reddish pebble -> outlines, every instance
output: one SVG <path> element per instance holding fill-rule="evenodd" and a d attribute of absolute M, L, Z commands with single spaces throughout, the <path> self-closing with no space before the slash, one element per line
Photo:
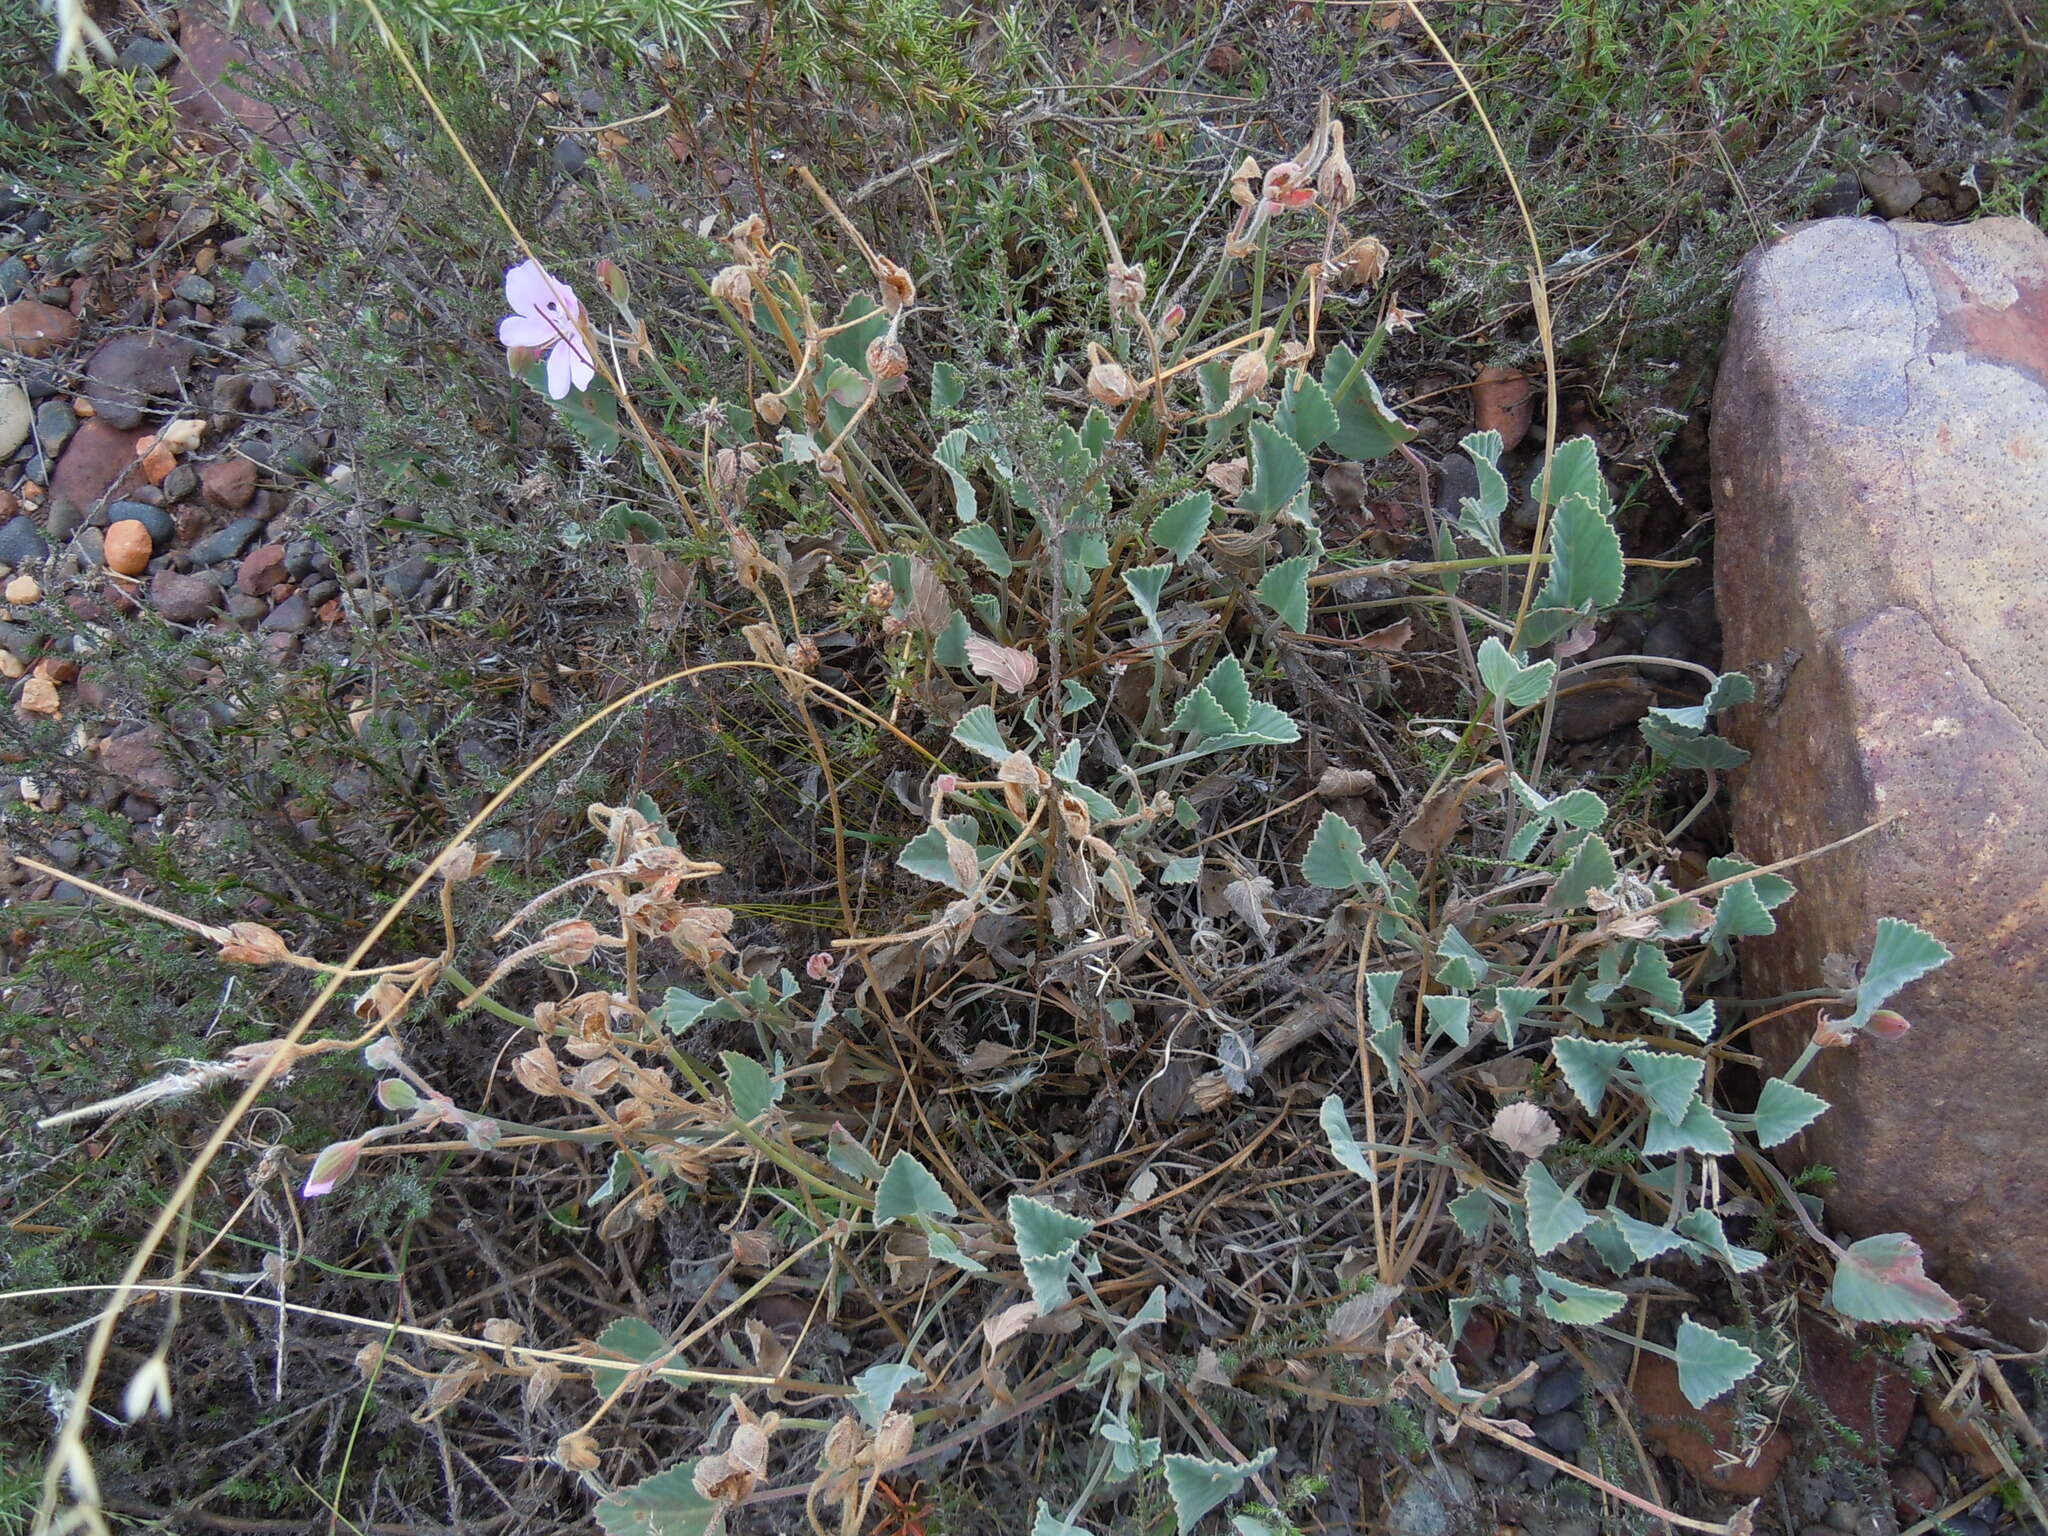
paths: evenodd
<path fill-rule="evenodd" d="M 235 455 L 207 465 L 202 474 L 202 486 L 208 500 L 225 509 L 238 510 L 246 506 L 254 495 L 258 469 L 252 460 Z"/>
<path fill-rule="evenodd" d="M 278 543 L 259 547 L 244 558 L 238 570 L 236 584 L 241 591 L 252 596 L 262 596 L 268 594 L 285 580 L 284 562 L 285 554 L 284 547 Z"/>
<path fill-rule="evenodd" d="M 68 311 L 32 300 L 20 300 L 0 307 L 0 349 L 31 357 L 44 357 L 76 338 L 79 330 L 78 319 Z"/>

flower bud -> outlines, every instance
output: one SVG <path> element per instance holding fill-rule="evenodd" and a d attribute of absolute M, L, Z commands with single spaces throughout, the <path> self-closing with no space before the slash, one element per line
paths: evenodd
<path fill-rule="evenodd" d="M 312 1199 L 330 1192 L 344 1183 L 356 1172 L 365 1143 L 359 1139 L 332 1143 L 316 1157 L 301 1191 L 302 1198 Z"/>
<path fill-rule="evenodd" d="M 625 274 L 611 258 L 603 258 L 597 263 L 596 274 L 598 282 L 615 304 L 624 306 L 628 298 L 628 288 Z"/>
<path fill-rule="evenodd" d="M 393 1111 L 413 1111 L 421 1105 L 417 1091 L 410 1083 L 398 1078 L 389 1078 L 378 1082 L 376 1095 L 379 1103 L 383 1108 Z"/>
<path fill-rule="evenodd" d="M 828 951 L 822 951 L 813 954 L 808 960 L 805 968 L 807 976 L 814 981 L 822 981 L 832 974 L 837 967 L 837 958 Z"/>
<path fill-rule="evenodd" d="M 714 277 L 710 290 L 713 297 L 743 314 L 750 313 L 753 287 L 752 275 L 747 265 L 733 264 L 721 269 Z"/>
<path fill-rule="evenodd" d="M 1871 1014 L 1866 1025 L 1870 1033 L 1877 1038 L 1888 1041 L 1902 1038 L 1912 1027 L 1910 1021 L 1900 1014 L 1891 1010 L 1880 1010 Z"/>

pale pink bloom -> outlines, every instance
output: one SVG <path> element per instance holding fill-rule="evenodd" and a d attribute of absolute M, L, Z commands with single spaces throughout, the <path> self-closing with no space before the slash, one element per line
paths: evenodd
<path fill-rule="evenodd" d="M 505 281 L 505 299 L 513 313 L 501 319 L 497 337 L 508 348 L 527 348 L 545 358 L 547 393 L 558 401 L 573 391 L 587 388 L 596 372 L 584 331 L 586 314 L 579 298 L 532 259 L 508 269 Z"/>

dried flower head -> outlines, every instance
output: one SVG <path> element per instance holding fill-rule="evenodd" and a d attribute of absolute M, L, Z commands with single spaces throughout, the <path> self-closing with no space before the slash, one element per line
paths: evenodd
<path fill-rule="evenodd" d="M 1366 236 L 1353 241 L 1332 260 L 1332 279 L 1344 287 L 1366 287 L 1377 283 L 1384 273 L 1389 257 L 1388 248 L 1376 237 Z"/>
<path fill-rule="evenodd" d="M 1346 209 L 1356 200 L 1357 192 L 1356 178 L 1345 152 L 1342 122 L 1331 122 L 1329 152 L 1318 173 L 1316 188 L 1325 205 L 1336 211 Z"/>
<path fill-rule="evenodd" d="M 880 382 L 900 378 L 907 374 L 909 365 L 906 351 L 900 343 L 892 337 L 885 335 L 870 342 L 866 350 L 866 361 L 870 376 Z"/>
<path fill-rule="evenodd" d="M 747 265 L 735 263 L 722 268 L 714 277 L 710 286 L 711 296 L 745 315 L 750 311 L 753 291 L 753 280 L 751 271 Z"/>
<path fill-rule="evenodd" d="M 786 418 L 788 413 L 787 403 L 781 395 L 770 391 L 765 391 L 754 398 L 753 407 L 757 415 L 769 427 L 779 426 Z"/>
<path fill-rule="evenodd" d="M 469 880 L 482 873 L 498 861 L 498 853 L 480 849 L 474 842 L 465 841 L 453 846 L 442 858 L 436 871 L 445 883 L 454 884 Z"/>
<path fill-rule="evenodd" d="M 1091 343 L 1090 350 L 1092 360 L 1085 387 L 1092 398 L 1107 409 L 1116 410 L 1128 404 L 1136 395 L 1136 388 L 1126 369 L 1095 344 Z"/>
<path fill-rule="evenodd" d="M 1229 373 L 1229 409 L 1262 395 L 1270 378 L 1271 368 L 1262 350 L 1255 349 L 1242 354 L 1232 363 Z"/>
<path fill-rule="evenodd" d="M 1529 1159 L 1537 1159 L 1559 1140 L 1560 1132 L 1552 1117 L 1538 1105 L 1528 1102 L 1506 1104 L 1495 1114 L 1488 1133 L 1509 1150 Z"/>
<path fill-rule="evenodd" d="M 743 262 L 750 261 L 762 254 L 766 231 L 765 221 L 757 213 L 736 223 L 727 234 L 727 244 L 737 259 Z"/>
<path fill-rule="evenodd" d="M 875 259 L 875 271 L 882 308 L 893 317 L 916 302 L 916 286 L 904 268 L 887 257 L 878 255 Z"/>
<path fill-rule="evenodd" d="M 1147 289 L 1145 272 L 1142 266 L 1113 260 L 1108 264 L 1106 292 L 1112 317 L 1135 320 L 1143 308 Z"/>
<path fill-rule="evenodd" d="M 598 1449 L 594 1438 L 588 1433 L 575 1431 L 561 1437 L 556 1446 L 555 1459 L 566 1471 L 579 1472 L 595 1470 L 599 1463 Z"/>
<path fill-rule="evenodd" d="M 241 921 L 230 924 L 225 931 L 213 930 L 213 934 L 220 946 L 220 959 L 230 963 L 262 965 L 281 963 L 289 960 L 291 952 L 283 938 L 272 929 L 259 923 Z"/>
<path fill-rule="evenodd" d="M 1239 165 L 1231 178 L 1230 195 L 1233 202 L 1246 209 L 1252 208 L 1258 200 L 1258 194 L 1254 189 L 1261 177 L 1261 169 L 1253 156 L 1247 155 Z"/>

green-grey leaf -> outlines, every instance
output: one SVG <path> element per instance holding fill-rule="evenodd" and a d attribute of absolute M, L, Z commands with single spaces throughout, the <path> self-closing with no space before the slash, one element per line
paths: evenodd
<path fill-rule="evenodd" d="M 1599 508 L 1582 495 L 1569 495 L 1557 509 L 1551 537 L 1552 564 L 1549 578 L 1536 597 L 1535 607 L 1597 613 L 1619 602 L 1624 587 L 1624 565 L 1619 539 L 1610 521 Z"/>
<path fill-rule="evenodd" d="M 1825 1099 L 1781 1078 L 1770 1078 L 1760 1090 L 1754 1114 L 1755 1134 L 1759 1146 L 1767 1148 L 1775 1147 L 1795 1137 L 1830 1107 Z"/>
<path fill-rule="evenodd" d="M 695 1462 L 686 1461 L 656 1473 L 632 1486 L 614 1490 L 595 1505 L 596 1520 L 607 1536 L 709 1536 L 715 1528 L 722 1529 L 724 1506 L 705 1497 L 695 1486 Z"/>
<path fill-rule="evenodd" d="M 1434 994 L 1424 998 L 1424 1007 L 1428 1018 L 1431 1033 L 1446 1035 L 1458 1046 L 1469 1044 L 1472 1001 L 1468 996 L 1452 994 Z"/>
<path fill-rule="evenodd" d="M 1682 1121 L 1703 1079 L 1705 1067 L 1704 1059 L 1687 1055 L 1632 1048 L 1627 1055 L 1627 1063 L 1635 1073 L 1649 1102 L 1661 1113 L 1673 1121 Z"/>
<path fill-rule="evenodd" d="M 1875 1323 L 1936 1324 L 1952 1321 L 1961 1309 L 1952 1297 L 1924 1274 L 1923 1256 L 1916 1242 L 1904 1233 L 1875 1235 L 1852 1244 L 1841 1257 L 1830 1292 L 1830 1303 L 1844 1318 Z"/>
<path fill-rule="evenodd" d="M 1283 627 L 1297 634 L 1306 630 L 1310 602 L 1307 580 L 1314 561 L 1308 554 L 1300 554 L 1278 562 L 1267 570 L 1257 587 L 1257 596 L 1276 616 Z"/>
<path fill-rule="evenodd" d="M 1006 548 L 1001 534 L 993 525 L 976 523 L 962 529 L 953 536 L 952 542 L 971 553 L 997 579 L 1007 579 L 1015 569 L 1015 563 Z"/>
<path fill-rule="evenodd" d="M 1458 530 L 1481 543 L 1493 554 L 1505 553 L 1498 527 L 1509 500 L 1509 487 L 1497 466 L 1504 445 L 1500 433 L 1489 430 L 1466 435 L 1459 444 L 1472 461 L 1477 477 L 1479 497 L 1462 497 L 1455 525 Z"/>
<path fill-rule="evenodd" d="M 1194 882 L 1198 877 L 1204 861 L 1201 855 L 1185 855 L 1170 860 L 1160 874 L 1160 883 L 1164 885 L 1184 885 Z"/>
<path fill-rule="evenodd" d="M 966 428 L 960 427 L 946 434 L 933 449 L 933 457 L 948 477 L 953 492 L 955 513 L 959 521 L 965 524 L 975 524 L 979 515 L 978 496 L 975 487 L 965 471 L 965 456 L 972 444 L 972 437 Z"/>
<path fill-rule="evenodd" d="M 1030 1536 L 1095 1536 L 1085 1527 L 1062 1519 L 1055 1515 L 1044 1499 L 1037 1500 Z"/>
<path fill-rule="evenodd" d="M 1027 1196 L 1013 1195 L 1008 1200 L 1008 1216 L 1015 1233 L 1020 1256 L 1027 1259 L 1040 1259 L 1070 1255 L 1080 1240 L 1093 1231 L 1094 1222 L 1067 1214 Z"/>
<path fill-rule="evenodd" d="M 897 1362 L 877 1364 L 863 1371 L 853 1378 L 852 1384 L 857 1390 L 852 1401 L 856 1411 L 871 1431 L 878 1428 L 903 1388 L 923 1379 L 923 1372 L 914 1366 Z"/>
<path fill-rule="evenodd" d="M 1325 810 L 1301 864 L 1303 878 L 1321 889 L 1344 890 L 1364 885 L 1368 875 L 1362 836 L 1351 822 L 1334 811 Z"/>
<path fill-rule="evenodd" d="M 1377 1175 L 1366 1150 L 1357 1140 L 1351 1128 L 1341 1099 L 1332 1093 L 1322 1102 L 1319 1118 L 1333 1155 L 1342 1166 L 1364 1178 L 1375 1179 Z"/>
<path fill-rule="evenodd" d="M 957 1208 L 935 1177 L 921 1161 L 907 1151 L 899 1150 L 891 1161 L 877 1189 L 874 1221 L 877 1227 L 919 1216 L 930 1216 L 947 1219 L 958 1215 Z"/>
<path fill-rule="evenodd" d="M 1186 560 L 1199 544 L 1211 523 L 1214 507 L 1212 494 L 1205 489 L 1183 496 L 1163 509 L 1153 521 L 1150 532 L 1153 542 L 1167 549 L 1179 560 Z"/>
<path fill-rule="evenodd" d="M 926 1223 L 919 1223 L 924 1226 L 928 1253 L 931 1258 L 951 1264 L 967 1272 L 978 1274 L 986 1272 L 986 1266 L 965 1254 L 948 1230 Z"/>
<path fill-rule="evenodd" d="M 1620 1292 L 1581 1284 L 1538 1267 L 1536 1273 L 1541 1288 L 1537 1300 L 1539 1308 L 1555 1322 L 1587 1327 L 1608 1320 L 1626 1304 L 1627 1297 Z"/>
<path fill-rule="evenodd" d="M 1604 1214 L 1604 1218 L 1626 1245 L 1637 1261 L 1647 1262 L 1670 1252 L 1688 1247 L 1687 1239 L 1673 1230 L 1641 1221 L 1611 1206 Z"/>
<path fill-rule="evenodd" d="M 1149 629 L 1157 631 L 1158 608 L 1165 584 L 1174 570 L 1170 564 L 1157 564 L 1126 569 L 1122 574 L 1122 578 Z"/>
<path fill-rule="evenodd" d="M 1270 1446 L 1245 1464 L 1236 1465 L 1172 1453 L 1163 1457 L 1165 1479 L 1174 1508 L 1179 1536 L 1186 1536 L 1205 1514 L 1239 1493 L 1244 1484 L 1270 1464 L 1277 1453 Z"/>
<path fill-rule="evenodd" d="M 1588 1112 L 1597 1114 L 1608 1083 L 1629 1048 L 1626 1044 L 1560 1035 L 1551 1040 L 1552 1054 L 1571 1091 Z"/>
<path fill-rule="evenodd" d="M 738 1053 L 727 1051 L 720 1054 L 725 1069 L 727 1090 L 736 1114 L 743 1120 L 750 1122 L 756 1119 L 781 1098 L 785 1085 L 771 1078 L 761 1063 Z"/>
<path fill-rule="evenodd" d="M 1339 343 L 1329 350 L 1321 382 L 1338 416 L 1338 429 L 1327 438 L 1330 446 L 1342 456 L 1368 463 L 1384 456 L 1415 437 L 1416 432 L 1389 409 L 1375 381 L 1349 346 Z"/>
<path fill-rule="evenodd" d="M 1447 986 L 1462 989 L 1469 989 L 1483 985 L 1492 968 L 1486 960 L 1456 927 L 1447 926 L 1438 940 L 1436 977 Z"/>
<path fill-rule="evenodd" d="M 1503 1041 L 1512 1048 L 1516 1043 L 1518 1030 L 1532 1009 L 1542 1002 L 1545 995 L 1542 989 L 1519 987 L 1500 987 L 1495 994 L 1495 1005 L 1500 1013 L 1500 1026 Z"/>
<path fill-rule="evenodd" d="M 1724 1261 L 1737 1273 L 1750 1273 L 1762 1267 L 1767 1261 L 1766 1256 L 1758 1250 L 1734 1244 L 1727 1237 L 1724 1224 L 1719 1216 L 1710 1210 L 1699 1208 L 1689 1213 L 1676 1224 L 1678 1230 Z"/>
<path fill-rule="evenodd" d="M 899 866 L 915 874 L 964 894 L 969 889 L 952 867 L 948 854 L 948 842 L 939 827 L 930 827 L 906 844 L 896 861 Z M 978 831 L 973 816 L 962 814 L 947 818 L 946 825 L 958 837 L 972 845 L 977 843 Z"/>
<path fill-rule="evenodd" d="M 1336 411 L 1323 387 L 1304 371 L 1298 375 L 1298 383 L 1282 390 L 1275 409 L 1274 420 L 1276 426 L 1294 441 L 1304 454 L 1312 454 L 1338 431 L 1339 423 Z"/>
<path fill-rule="evenodd" d="M 835 1122 L 828 1137 L 827 1161 L 836 1169 L 867 1182 L 876 1182 L 883 1176 L 884 1168 L 870 1151 L 847 1132 L 843 1126 Z"/>
<path fill-rule="evenodd" d="M 1586 1208 L 1562 1189 L 1542 1162 L 1532 1160 L 1526 1169 L 1523 1190 L 1532 1251 L 1539 1257 L 1548 1255 L 1590 1225 L 1594 1218 Z"/>
<path fill-rule="evenodd" d="M 1697 1409 L 1729 1392 L 1760 1365 L 1761 1357 L 1732 1337 L 1696 1323 L 1688 1316 L 1682 1319 L 1675 1337 L 1676 1368 L 1682 1392 Z"/>
<path fill-rule="evenodd" d="M 1612 508 L 1611 497 L 1599 467 L 1597 446 L 1590 437 L 1581 435 L 1558 445 L 1549 461 L 1550 471 L 1546 496 L 1544 478 L 1540 468 L 1531 483 L 1531 497 L 1540 497 L 1555 506 L 1574 496 L 1580 497 L 1596 509 L 1604 512 Z"/>
<path fill-rule="evenodd" d="M 1477 660 L 1483 683 L 1489 691 L 1502 699 L 1507 705 L 1518 708 L 1536 703 L 1548 694 L 1556 676 L 1557 663 L 1549 659 L 1525 666 L 1495 637 L 1489 636 L 1478 651 Z"/>
<path fill-rule="evenodd" d="M 1006 740 L 992 706 L 983 704 L 968 711 L 955 726 L 951 734 L 953 740 L 993 762 L 999 764 L 1007 760 L 1014 750 Z"/>
<path fill-rule="evenodd" d="M 621 1366 L 592 1363 L 590 1368 L 594 1386 L 605 1397 L 617 1390 L 634 1368 L 660 1358 L 668 1352 L 669 1342 L 666 1336 L 643 1319 L 628 1316 L 616 1319 L 604 1329 L 595 1342 L 596 1349 L 604 1354 L 628 1363 Z"/>
<path fill-rule="evenodd" d="M 953 363 L 943 361 L 934 364 L 932 370 L 931 403 L 934 412 L 943 412 L 957 407 L 964 398 L 964 383 L 957 367 Z"/>
<path fill-rule="evenodd" d="M 1714 999 L 1707 999 L 1694 1008 L 1683 1013 L 1669 1013 L 1653 1009 L 1646 1010 L 1649 1017 L 1667 1026 L 1681 1030 L 1702 1042 L 1711 1041 L 1717 1028 L 1716 1003 Z"/>
<path fill-rule="evenodd" d="M 1898 918 L 1879 918 L 1871 959 L 1855 992 L 1856 1009 L 1839 1027 L 1846 1029 L 1859 1028 L 1900 989 L 1946 964 L 1952 957 L 1949 949 L 1925 931 Z"/>
<path fill-rule="evenodd" d="M 1484 1237 L 1490 1227 L 1493 1215 L 1493 1201 L 1482 1189 L 1472 1189 L 1448 1202 L 1447 1208 L 1462 1235 L 1469 1241 L 1477 1241 Z"/>
<path fill-rule="evenodd" d="M 667 990 L 663 1002 L 656 1011 L 656 1017 L 661 1024 L 673 1033 L 681 1033 L 695 1023 L 709 1010 L 715 1006 L 715 1000 L 698 996 L 682 988 L 672 987 Z"/>
<path fill-rule="evenodd" d="M 1583 906 L 1592 891 L 1611 886 L 1618 875 L 1612 851 L 1603 839 L 1589 835 L 1582 841 L 1565 870 L 1551 889 L 1548 903 L 1555 909 L 1568 912 Z"/>
<path fill-rule="evenodd" d="M 1244 509 L 1260 517 L 1272 516 L 1287 506 L 1306 481 L 1309 461 L 1292 440 L 1267 421 L 1255 419 L 1250 424 L 1250 482 L 1239 503 Z"/>
<path fill-rule="evenodd" d="M 1733 1138 L 1727 1127 L 1702 1100 L 1695 1098 L 1689 1104 L 1683 1117 L 1675 1120 L 1653 1110 L 1649 1117 L 1643 1147 L 1644 1155 L 1657 1156 L 1687 1150 L 1715 1156 L 1728 1155 L 1734 1151 Z"/>

